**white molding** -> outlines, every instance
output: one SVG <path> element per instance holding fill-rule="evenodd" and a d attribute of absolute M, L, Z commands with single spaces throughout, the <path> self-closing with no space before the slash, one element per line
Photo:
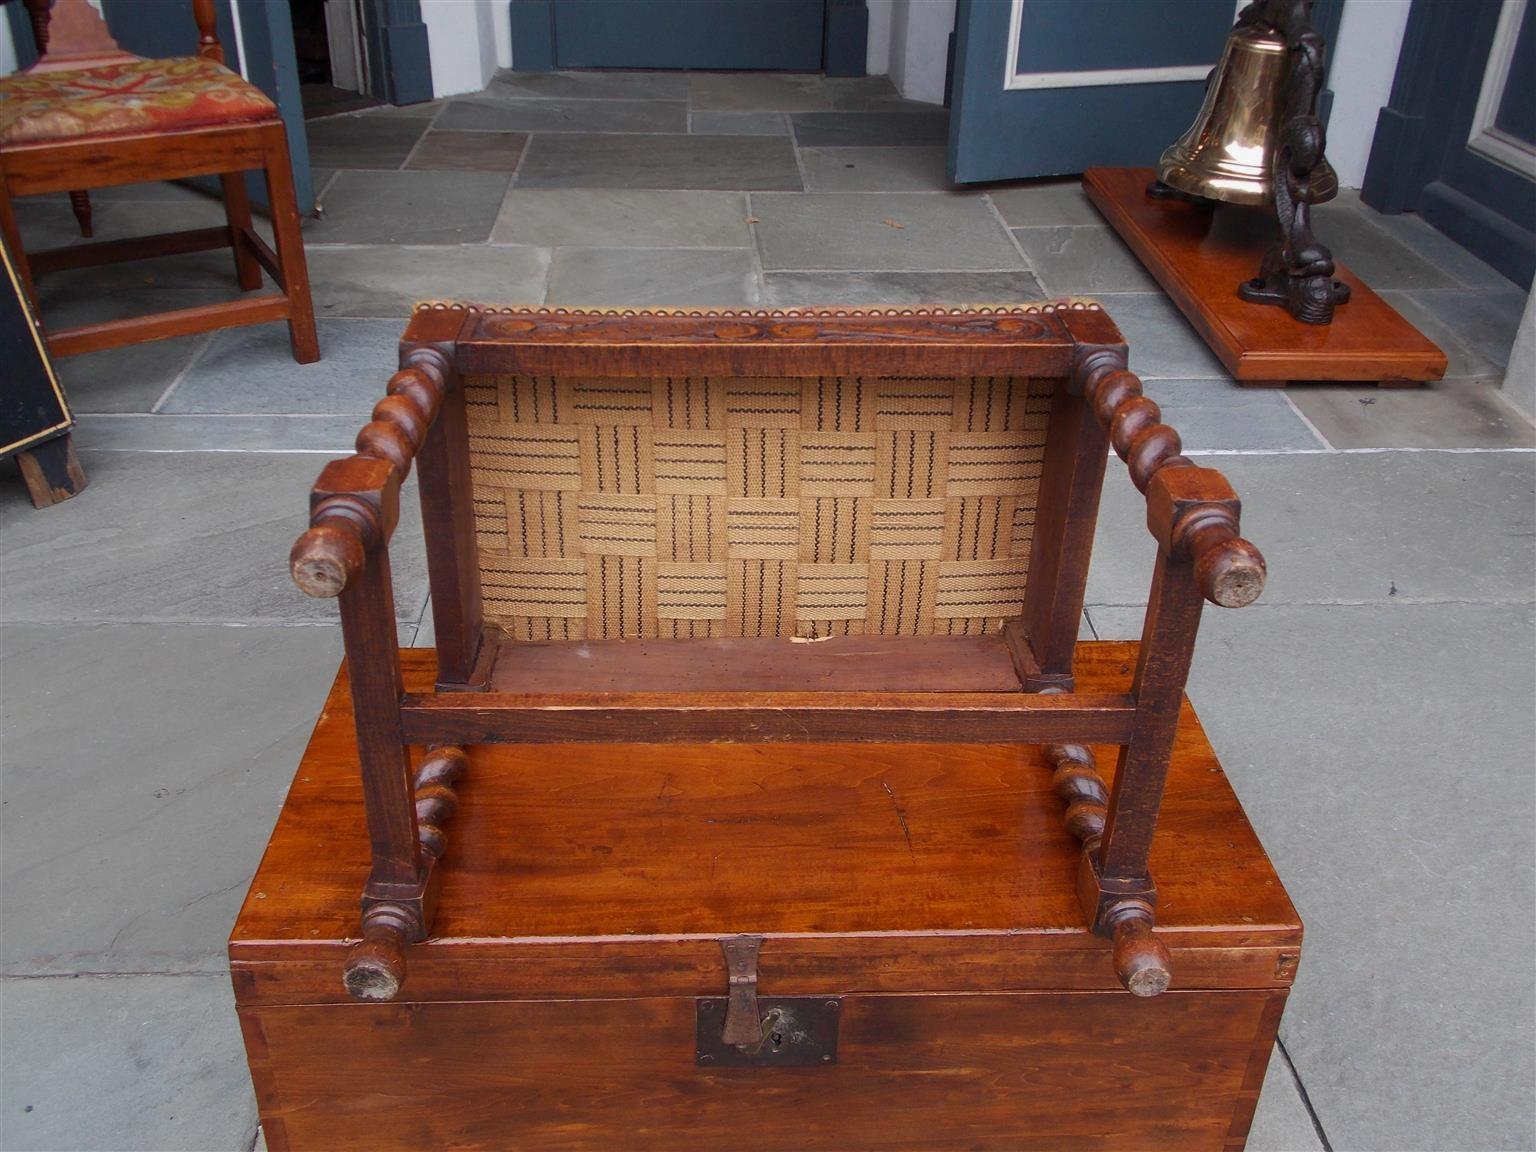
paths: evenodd
<path fill-rule="evenodd" d="M 1202 65 L 1181 65 L 1157 67 L 1026 73 L 1017 72 L 1017 65 L 1025 0 L 1012 0 L 1003 88 L 1010 91 L 1197 81 L 1204 81 L 1217 61 Z"/>
<path fill-rule="evenodd" d="M 1477 105 L 1469 132 L 1467 145 L 1469 149 L 1530 179 L 1536 179 L 1536 146 L 1521 140 L 1496 127 L 1495 122 L 1502 103 L 1522 21 L 1528 0 L 1504 0 L 1485 69 Z"/>
<path fill-rule="evenodd" d="M 240 5 L 240 0 L 230 0 L 230 7 L 231 21 L 234 33 L 236 51 L 242 77 L 249 80 L 249 67 L 244 44 Z M 280 15 L 286 19 L 288 14 L 275 12 L 271 15 L 276 18 Z"/>

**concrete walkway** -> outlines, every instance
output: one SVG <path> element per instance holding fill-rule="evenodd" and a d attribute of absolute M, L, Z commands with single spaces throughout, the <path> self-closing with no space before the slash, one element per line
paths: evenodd
<path fill-rule="evenodd" d="M 305 600 L 289 584 L 285 560 L 321 460 L 345 452 L 392 369 L 393 345 L 413 299 L 457 296 L 501 303 L 754 305 L 1017 301 L 1093 293 L 1129 334 L 1135 366 L 1189 446 L 1227 473 L 1244 499 L 1244 528 L 1271 561 L 1271 586 L 1251 610 L 1207 613 L 1190 693 L 1307 926 L 1307 945 L 1250 1146 L 1255 1149 L 1532 1148 L 1536 791 L 1533 426 L 1497 389 L 1525 293 L 1412 217 L 1382 218 L 1347 194 L 1319 214 L 1334 251 L 1449 352 L 1449 379 L 1417 391 L 1318 386 L 1256 392 L 1237 388 L 1069 181 L 951 190 L 943 178 L 944 112 L 902 102 L 885 82 L 766 75 L 506 74 L 478 97 L 310 123 L 324 215 L 306 229 L 324 360 L 296 367 L 280 325 L 193 337 L 64 361 L 90 488 L 70 504 L 34 513 L 15 474 L 0 479 L 0 702 L 3 706 L 0 911 L 0 1145 L 12 1149 L 250 1149 L 259 1135 L 223 959 L 224 941 L 341 652 L 333 605 Z M 215 252 L 44 280 L 45 320 L 60 324 L 229 297 L 231 261 Z M 1101 637 L 1137 635 L 1152 559 L 1139 498 L 1113 462 L 1090 586 L 1089 625 Z M 98 194 L 98 234 L 110 237 L 223 221 L 200 194 L 161 184 Z M 402 640 L 431 643 L 419 525 L 410 501 L 394 553 Z M 19 205 L 30 247 L 72 240 L 66 202 Z"/>

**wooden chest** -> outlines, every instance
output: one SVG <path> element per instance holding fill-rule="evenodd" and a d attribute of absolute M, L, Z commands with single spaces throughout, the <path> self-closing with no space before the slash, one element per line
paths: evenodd
<path fill-rule="evenodd" d="M 1174 983 L 1164 995 L 1141 1000 L 1119 987 L 1104 940 L 1086 930 L 1075 886 L 1081 848 L 1064 828 L 1050 768 L 1038 747 L 949 744 L 502 745 L 471 748 L 431 939 L 410 949 L 410 977 L 397 1003 L 354 1003 L 340 981 L 370 859 L 345 673 L 329 698 L 230 941 L 233 982 L 268 1146 L 272 1149 L 819 1149 L 1242 1148 L 1301 948 L 1299 921 L 1186 701 L 1151 861 L 1158 883 L 1158 934 L 1172 952 Z M 1135 644 L 1087 643 L 1076 654 L 1079 691 L 1125 691 L 1135 663 Z M 763 1028 L 758 1051 L 718 1045 L 729 994 L 755 994 Z M 432 683 L 433 652 L 402 652 L 407 687 Z"/>

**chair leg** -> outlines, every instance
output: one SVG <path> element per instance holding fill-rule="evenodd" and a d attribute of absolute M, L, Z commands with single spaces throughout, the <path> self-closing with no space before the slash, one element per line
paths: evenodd
<path fill-rule="evenodd" d="M 282 287 L 290 305 L 289 329 L 294 358 L 301 364 L 316 362 L 320 357 L 314 315 L 285 131 L 280 124 L 269 130 L 265 161 L 265 172 L 277 256 L 282 273 Z"/>
<path fill-rule="evenodd" d="M 229 226 L 238 282 L 242 291 L 249 291 L 262 287 L 262 270 L 245 239 L 245 230 L 252 225 L 251 210 L 243 172 L 220 174 L 227 221 Z"/>
<path fill-rule="evenodd" d="M 92 206 L 88 191 L 71 191 L 69 195 L 71 206 L 83 238 L 92 238 L 94 234 L 92 218 Z"/>
<path fill-rule="evenodd" d="M 37 294 L 20 233 L 12 208 L 9 190 L 0 177 L 0 234 L 12 265 L 35 315 L 39 314 Z"/>

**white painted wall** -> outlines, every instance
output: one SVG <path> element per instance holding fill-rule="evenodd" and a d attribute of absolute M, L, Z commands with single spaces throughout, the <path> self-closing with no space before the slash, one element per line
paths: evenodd
<path fill-rule="evenodd" d="M 888 73 L 898 90 L 908 99 L 938 104 L 943 102 L 947 66 L 949 37 L 954 28 L 956 9 L 955 0 L 891 0 Z"/>
<path fill-rule="evenodd" d="M 1329 84 L 1334 96 L 1327 134 L 1327 155 L 1344 187 L 1358 188 L 1363 180 L 1380 109 L 1388 103 L 1412 0 L 1346 0 L 1336 43 L 1330 47 Z"/>
<path fill-rule="evenodd" d="M 422 18 L 428 29 L 430 62 L 434 95 L 438 97 L 480 91 L 489 83 L 503 55 L 510 61 L 510 34 L 507 30 L 505 48 L 498 41 L 498 32 L 508 28 L 506 12 L 498 22 L 495 9 L 508 7 L 503 0 L 420 0 Z"/>
<path fill-rule="evenodd" d="M 512 55 L 510 13 L 510 5 L 504 0 L 497 0 L 491 7 L 497 66 L 501 68 L 510 68 L 512 64 Z"/>
<path fill-rule="evenodd" d="M 868 16 L 866 70 L 869 75 L 887 75 L 890 70 L 891 29 L 893 8 L 897 0 L 867 0 Z"/>

